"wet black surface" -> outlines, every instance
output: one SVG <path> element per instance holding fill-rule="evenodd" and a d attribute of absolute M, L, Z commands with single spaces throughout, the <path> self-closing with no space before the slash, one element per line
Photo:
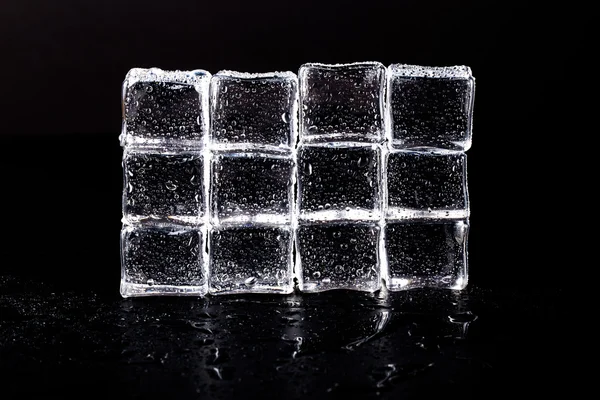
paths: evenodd
<path fill-rule="evenodd" d="M 167 397 L 230 398 L 234 396 L 265 396 L 280 398 L 326 398 L 338 395 L 368 398 L 421 398 L 433 394 L 453 398 L 477 397 L 490 391 L 508 394 L 518 386 L 520 393 L 553 393 L 567 388 L 560 377 L 567 348 L 559 328 L 563 323 L 561 291 L 493 291 L 472 287 L 462 292 L 417 290 L 408 292 L 370 294 L 340 291 L 317 294 L 280 296 L 265 295 L 200 298 L 163 298 L 125 299 L 91 290 L 59 291 L 47 284 L 5 276 L 0 279 L 0 370 L 4 399 L 32 395 L 74 398 L 91 391 L 106 398 L 152 398 Z"/>

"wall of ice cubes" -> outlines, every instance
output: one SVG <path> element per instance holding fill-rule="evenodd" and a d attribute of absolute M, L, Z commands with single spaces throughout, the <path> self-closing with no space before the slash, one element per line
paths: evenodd
<path fill-rule="evenodd" d="M 231 71 L 166 71 L 155 69 L 130 69 L 123 84 L 123 123 L 120 141 L 123 148 L 123 212 L 121 238 L 121 296 L 182 295 L 313 292 L 335 289 L 375 291 L 385 285 L 390 291 L 424 287 L 463 289 L 467 283 L 467 244 L 469 225 L 466 152 L 471 145 L 475 79 L 467 66 L 434 67 L 394 64 L 387 67 L 375 61 L 346 64 L 303 64 L 298 71 L 253 74 Z"/>

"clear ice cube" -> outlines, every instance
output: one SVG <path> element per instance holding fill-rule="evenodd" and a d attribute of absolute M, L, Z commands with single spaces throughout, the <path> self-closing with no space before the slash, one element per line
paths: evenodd
<path fill-rule="evenodd" d="M 120 139 L 122 145 L 183 145 L 193 147 L 198 147 L 202 145 L 204 134 L 207 130 L 209 118 L 208 96 L 211 74 L 204 70 L 182 71 L 167 71 L 156 68 L 147 69 L 135 68 L 129 71 L 123 83 L 122 95 L 123 107 L 123 124 Z"/>
<path fill-rule="evenodd" d="M 210 256 L 209 265 L 210 274 L 209 283 L 209 293 L 214 294 L 237 293 L 291 293 L 293 288 L 292 239 L 293 235 L 291 227 L 282 226 L 252 225 L 244 226 L 213 227 L 209 236 L 209 252 Z"/>
<path fill-rule="evenodd" d="M 358 62 L 360 63 L 336 64 L 306 63 L 299 68 L 300 102 L 300 135 L 303 140 L 313 140 L 317 141 L 334 139 L 341 140 L 378 142 L 383 138 L 386 77 L 386 69 L 380 62 Z"/>
<path fill-rule="evenodd" d="M 399 64 L 391 64 L 388 71 L 388 105 L 392 146 L 396 148 L 408 148 L 431 147 L 453 150 L 467 150 L 471 147 L 473 106 L 474 102 L 475 81 L 470 68 L 465 66 L 433 67 Z"/>
<path fill-rule="evenodd" d="M 418 151 L 400 150 L 387 153 L 385 191 L 387 199 L 386 216 L 390 218 L 417 218 L 421 217 L 444 218 L 463 218 L 469 216 L 469 209 L 466 168 L 467 157 L 465 152 L 445 151 Z"/>
<path fill-rule="evenodd" d="M 453 289 L 463 289 L 467 284 L 468 279 L 467 260 L 467 247 L 469 224 L 467 219 L 454 220 L 446 219 L 416 219 L 418 220 L 388 221 L 385 230 L 385 243 L 388 271 L 387 288 L 392 291 L 426 287 Z"/>
<path fill-rule="evenodd" d="M 328 220 L 345 218 L 354 219 L 378 219 L 380 208 L 380 186 L 381 150 L 378 145 L 361 145 L 350 143 L 333 143 L 329 144 L 321 144 L 301 145 L 298 150 L 298 202 L 299 218 L 304 219 Z"/>
<path fill-rule="evenodd" d="M 173 152 L 157 149 L 152 150 L 128 148 L 123 155 L 124 186 L 123 191 L 123 217 L 126 222 L 131 223 L 144 221 L 149 222 L 167 221 L 194 224 L 201 223 L 204 213 L 204 182 L 203 159 L 201 152 Z"/>
<path fill-rule="evenodd" d="M 305 292 L 317 292 L 335 289 L 344 289 L 373 292 L 381 288 L 380 255 L 380 228 L 377 223 L 361 221 L 336 221 L 305 224 L 299 224 L 297 232 L 297 249 L 296 266 L 299 276 L 299 289 Z"/>
<path fill-rule="evenodd" d="M 269 223 L 290 223 L 293 200 L 293 187 L 295 179 L 294 170 L 294 162 L 291 156 L 287 156 L 249 152 L 213 153 L 211 169 L 211 194 L 212 220 L 214 224 L 229 223 L 246 223 L 250 222 Z"/>
<path fill-rule="evenodd" d="M 121 287 L 121 295 L 124 297 L 166 295 L 203 295 L 207 293 L 207 272 L 204 263 L 205 258 L 203 253 L 204 243 L 202 231 L 198 228 L 186 227 L 171 225 L 141 225 L 123 226 L 121 234 L 121 260 L 122 264 Z"/>
<path fill-rule="evenodd" d="M 278 72 L 253 74 L 231 71 L 221 71 L 213 76 L 211 83 L 211 144 L 213 148 L 226 147 L 243 144 L 248 146 L 259 145 L 263 148 L 288 149 L 295 145 L 297 132 L 298 83 L 296 74 L 289 72 Z"/>

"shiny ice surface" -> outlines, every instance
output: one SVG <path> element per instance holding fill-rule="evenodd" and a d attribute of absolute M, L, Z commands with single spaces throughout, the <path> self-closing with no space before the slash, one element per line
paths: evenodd
<path fill-rule="evenodd" d="M 209 290 L 210 294 L 239 293 L 291 293 L 293 289 L 292 241 L 293 231 L 287 226 L 252 225 L 250 226 L 232 226 L 213 228 L 209 235 L 209 265 L 210 273 Z"/>
<path fill-rule="evenodd" d="M 469 221 L 465 219 L 456 220 L 444 219 L 440 220 L 432 219 L 413 219 L 404 221 L 388 222 L 385 228 L 385 248 L 389 273 L 387 284 L 389 290 L 402 290 L 423 287 L 431 287 L 449 289 L 463 289 L 468 283 L 467 258 L 467 248 Z"/>
<path fill-rule="evenodd" d="M 308 63 L 301 66 L 299 70 L 300 96 L 300 135 L 302 140 L 326 141 L 331 140 L 349 140 L 373 142 L 378 142 L 383 138 L 386 76 L 386 68 L 380 62 L 358 62 L 360 63 L 336 64 Z"/>
<path fill-rule="evenodd" d="M 121 234 L 121 252 L 122 262 L 121 293 L 122 297 L 161 295 L 204 295 L 207 291 L 207 273 L 204 262 L 204 236 L 201 229 L 195 228 L 186 228 L 175 225 L 150 226 L 144 225 L 123 226 Z"/>
<path fill-rule="evenodd" d="M 211 74 L 204 70 L 182 71 L 167 71 L 156 68 L 147 69 L 135 68 L 129 71 L 123 83 L 122 92 L 123 123 L 120 138 L 122 146 L 131 145 L 141 146 L 152 145 L 182 145 L 194 147 L 200 147 L 208 127 L 209 116 L 208 103 L 208 93 Z"/>
<path fill-rule="evenodd" d="M 211 79 L 211 119 L 210 142 L 212 146 L 217 148 L 227 146 L 238 145 L 255 146 L 275 150 L 292 148 L 296 142 L 297 130 L 298 82 L 296 75 L 291 72 L 279 72 L 251 74 L 233 71 L 220 71 Z"/>
<path fill-rule="evenodd" d="M 378 219 L 381 207 L 381 148 L 377 145 L 336 142 L 332 143 L 300 146 L 298 150 L 298 210 L 300 219 L 316 220 L 325 220 L 345 218 L 352 219 Z"/>
<path fill-rule="evenodd" d="M 211 169 L 211 205 L 212 219 L 215 224 L 226 223 L 246 223 L 250 222 L 271 223 L 291 223 L 292 217 L 293 195 L 293 186 L 295 182 L 294 170 L 295 164 L 293 158 L 274 154 L 251 152 L 220 152 L 213 154 Z"/>
<path fill-rule="evenodd" d="M 126 222 L 145 222 L 166 221 L 188 223 L 200 223 L 204 214 L 204 173 L 202 152 L 171 152 L 167 150 L 139 150 L 131 149 L 124 152 L 123 160 L 124 178 L 123 203 L 123 217 Z"/>
<path fill-rule="evenodd" d="M 354 221 L 340 221 L 334 222 L 302 224 L 298 227 L 297 238 L 297 261 L 296 265 L 301 274 L 299 285 L 300 290 L 306 292 L 317 292 L 335 289 L 346 289 L 373 292 L 379 289 L 381 285 L 381 265 L 379 244 L 380 234 L 380 228 L 378 223 Z"/>
<path fill-rule="evenodd" d="M 466 151 L 471 147 L 473 110 L 475 89 L 475 81 L 470 68 L 466 66 L 432 67 L 401 64 L 391 64 L 388 69 L 388 105 L 391 145 L 396 148 L 412 148 L 427 147 Z"/>
<path fill-rule="evenodd" d="M 386 216 L 393 218 L 421 218 L 425 217 L 438 218 L 450 217 L 459 218 L 469 216 L 469 202 L 467 182 L 467 156 L 465 152 L 445 151 L 430 151 L 393 151 L 388 153 L 386 157 L 385 191 L 386 195 Z"/>

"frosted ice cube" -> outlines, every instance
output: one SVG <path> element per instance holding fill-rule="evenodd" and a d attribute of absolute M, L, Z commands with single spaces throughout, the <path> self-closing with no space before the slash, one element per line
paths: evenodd
<path fill-rule="evenodd" d="M 277 72 L 253 74 L 231 71 L 221 71 L 213 76 L 211 83 L 211 143 L 213 148 L 226 147 L 243 144 L 250 145 L 259 145 L 263 148 L 288 149 L 295 145 L 297 133 L 297 117 L 298 89 L 297 76 L 291 72 Z"/>
<path fill-rule="evenodd" d="M 329 140 L 333 139 L 377 142 L 383 139 L 386 69 L 380 62 L 360 62 L 359 63 L 337 64 L 308 63 L 301 66 L 299 70 L 300 98 L 300 135 L 303 140 Z"/>
<path fill-rule="evenodd" d="M 350 143 L 333 143 L 329 144 L 313 144 L 300 146 L 298 150 L 298 200 L 299 218 L 306 219 L 328 220 L 335 219 L 378 219 L 380 210 L 380 192 L 381 150 L 378 145 L 362 145 Z"/>
<path fill-rule="evenodd" d="M 209 290 L 211 294 L 237 293 L 291 293 L 293 288 L 292 239 L 292 228 L 283 226 L 254 226 L 244 226 L 214 227 L 210 233 L 209 252 L 210 256 L 209 267 L 210 274 L 209 283 Z"/>
<path fill-rule="evenodd" d="M 299 272 L 299 287 L 302 292 L 318 292 L 333 289 L 346 289 L 373 292 L 379 289 L 381 285 L 380 276 L 380 252 L 379 248 L 380 228 L 377 223 L 359 221 L 345 222 L 338 221 L 325 223 L 299 224 L 297 234 L 297 250 L 296 267 Z"/>
<path fill-rule="evenodd" d="M 290 223 L 293 200 L 293 187 L 295 179 L 294 169 L 294 161 L 291 156 L 287 156 L 250 152 L 228 153 L 214 153 L 211 168 L 211 194 L 212 220 L 214 224 L 227 223 L 246 223 L 250 222 L 269 223 Z"/>
<path fill-rule="evenodd" d="M 123 297 L 158 295 L 204 295 L 207 291 L 207 273 L 205 265 L 203 252 L 204 244 L 203 235 L 200 229 L 170 225 L 153 226 L 143 225 L 123 226 L 121 234 L 121 259 L 122 263 L 121 286 L 120 292 Z"/>
<path fill-rule="evenodd" d="M 469 214 L 469 205 L 466 168 L 467 162 L 466 153 L 451 151 L 418 151 L 400 150 L 391 152 L 387 155 L 386 168 L 386 183 L 385 191 L 387 198 L 386 217 L 391 218 L 407 218 L 426 217 L 449 218 L 466 218 Z"/>
<path fill-rule="evenodd" d="M 475 81 L 470 68 L 466 66 L 432 67 L 398 64 L 391 64 L 388 71 L 389 83 L 388 93 L 391 141 L 392 147 L 401 148 L 433 147 L 452 150 L 467 150 L 471 147 L 473 106 L 474 102 Z"/>
<path fill-rule="evenodd" d="M 129 71 L 123 83 L 123 124 L 120 139 L 123 146 L 131 144 L 140 145 L 174 144 L 197 147 L 202 145 L 203 136 L 209 126 L 208 93 L 211 74 L 204 70 L 182 71 L 166 71 L 156 68 L 147 69 L 135 68 Z"/>
<path fill-rule="evenodd" d="M 469 224 L 468 219 L 452 220 L 423 219 L 388 222 L 385 229 L 385 244 L 389 277 L 386 284 L 389 290 L 400 290 L 424 287 L 463 289 L 467 284 L 468 279 L 467 260 L 467 247 Z"/>
<path fill-rule="evenodd" d="M 158 149 L 131 149 L 127 148 L 123 155 L 124 184 L 123 189 L 123 218 L 128 223 L 144 221 L 154 222 L 169 221 L 194 224 L 201 223 L 204 213 L 203 159 L 200 152 L 190 152 L 176 153 Z"/>

